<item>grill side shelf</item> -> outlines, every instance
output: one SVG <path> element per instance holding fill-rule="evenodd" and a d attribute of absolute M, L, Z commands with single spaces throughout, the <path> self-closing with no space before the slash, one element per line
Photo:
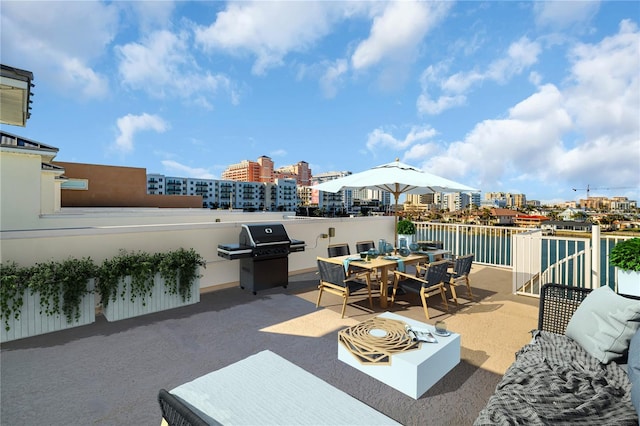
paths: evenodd
<path fill-rule="evenodd" d="M 301 252 L 305 251 L 305 249 L 306 245 L 304 241 L 298 240 L 291 240 L 290 248 L 289 251 L 293 253 L 294 252 Z"/>
<path fill-rule="evenodd" d="M 219 244 L 217 250 L 218 256 L 230 260 L 238 259 L 247 258 L 251 257 L 253 252 L 252 248 L 242 247 L 238 244 Z"/>

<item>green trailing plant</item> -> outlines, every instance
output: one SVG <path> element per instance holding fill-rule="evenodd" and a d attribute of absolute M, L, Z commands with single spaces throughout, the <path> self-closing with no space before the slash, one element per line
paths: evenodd
<path fill-rule="evenodd" d="M 20 267 L 16 262 L 7 262 L 0 265 L 0 307 L 6 330 L 10 330 L 9 320 L 13 317 L 15 320 L 19 320 L 21 309 L 24 303 L 24 295 L 27 290 L 28 278 L 28 269 Z"/>
<path fill-rule="evenodd" d="M 397 233 L 403 235 L 412 235 L 416 233 L 416 228 L 414 224 L 411 220 L 405 219 L 403 219 L 397 222 Z"/>
<path fill-rule="evenodd" d="M 609 258 L 610 264 L 623 270 L 640 272 L 640 238 L 632 238 L 617 243 L 610 252 Z"/>
<path fill-rule="evenodd" d="M 63 314 L 69 323 L 80 319 L 80 304 L 83 297 L 90 292 L 87 284 L 89 280 L 95 276 L 95 265 L 90 258 L 84 258 L 78 259 L 70 258 L 62 261 L 50 261 L 37 264 L 27 269 L 27 287 L 32 295 L 38 294 L 40 299 L 40 314 L 52 315 Z"/>
<path fill-rule="evenodd" d="M 120 282 L 127 277 L 131 277 L 130 286 L 130 301 L 134 303 L 136 298 L 141 297 L 145 306 L 144 300 L 147 295 L 151 295 L 154 283 L 154 277 L 158 270 L 158 266 L 160 259 L 160 255 L 156 254 L 155 255 L 143 252 L 129 252 L 122 249 L 117 256 L 104 261 L 97 271 L 97 279 L 96 288 L 101 298 L 102 303 L 104 308 L 108 306 L 109 301 L 115 301 L 119 297 L 124 299 L 126 294 L 126 286 L 120 286 Z M 118 294 L 118 288 L 120 288 L 120 294 Z"/>
<path fill-rule="evenodd" d="M 160 276 L 164 279 L 167 293 L 174 295 L 179 293 L 184 302 L 191 297 L 191 291 L 192 283 L 201 276 L 198 273 L 198 267 L 206 268 L 206 263 L 202 257 L 193 249 L 188 250 L 181 248 L 177 250 L 162 254 L 159 264 L 159 270 Z"/>
<path fill-rule="evenodd" d="M 119 285 L 127 277 L 132 277 L 129 286 L 131 303 L 140 297 L 144 303 L 145 297 L 152 294 L 155 276 L 158 272 L 165 282 L 166 292 L 180 295 L 184 301 L 191 297 L 191 288 L 194 281 L 199 278 L 198 267 L 207 267 L 204 259 L 192 249 L 180 249 L 164 253 L 129 252 L 122 249 L 116 257 L 105 260 L 99 267 L 89 258 L 42 262 L 30 267 L 21 267 L 15 262 L 7 262 L 0 264 L 0 308 L 6 331 L 10 330 L 10 319 L 19 320 L 21 309 L 24 304 L 24 296 L 28 290 L 31 295 L 38 295 L 40 303 L 40 314 L 51 316 L 63 313 L 69 323 L 80 318 L 80 304 L 83 297 L 91 291 L 88 287 L 89 280 L 96 277 L 95 290 L 100 296 L 104 307 L 119 297 L 124 300 L 128 287 Z"/>

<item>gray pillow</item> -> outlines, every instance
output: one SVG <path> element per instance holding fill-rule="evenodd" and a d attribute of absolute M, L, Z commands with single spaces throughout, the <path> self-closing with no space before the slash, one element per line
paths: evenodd
<path fill-rule="evenodd" d="M 569 321 L 565 334 L 579 344 L 590 354 L 603 363 L 607 363 L 626 354 L 631 339 L 640 326 L 640 301 L 622 297 L 614 292 L 607 286 L 603 286 L 592 291 L 582 302 Z"/>
<path fill-rule="evenodd" d="M 628 374 L 632 385 L 631 394 L 631 399 L 637 413 L 640 417 L 640 329 L 634 335 L 630 342 L 628 362 Z"/>

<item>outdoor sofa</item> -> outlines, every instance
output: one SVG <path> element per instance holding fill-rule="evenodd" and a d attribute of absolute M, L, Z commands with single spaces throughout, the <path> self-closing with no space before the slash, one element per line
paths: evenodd
<path fill-rule="evenodd" d="M 517 352 L 515 361 L 508 369 L 474 423 L 480 425 L 552 424 L 609 425 L 637 425 L 640 409 L 640 299 L 618 295 L 606 286 L 593 290 L 546 283 L 541 292 L 538 329 L 532 331 L 532 341 Z"/>

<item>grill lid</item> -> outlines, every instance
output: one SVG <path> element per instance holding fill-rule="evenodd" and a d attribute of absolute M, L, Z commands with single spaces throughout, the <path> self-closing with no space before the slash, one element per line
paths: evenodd
<path fill-rule="evenodd" d="M 249 225 L 245 224 L 241 225 L 242 227 L 239 238 L 239 243 L 242 245 L 254 247 L 270 245 L 275 245 L 290 244 L 291 240 L 289 238 L 283 225 L 275 223 L 269 224 L 255 224 Z"/>

